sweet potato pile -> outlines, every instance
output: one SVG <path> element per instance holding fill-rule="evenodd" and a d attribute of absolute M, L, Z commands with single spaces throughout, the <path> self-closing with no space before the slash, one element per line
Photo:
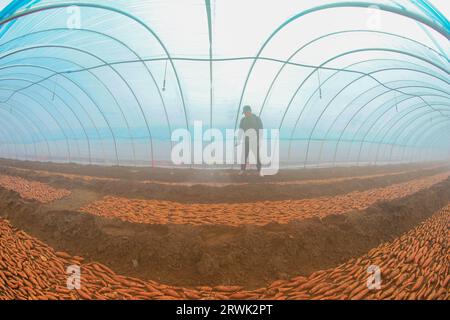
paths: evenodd
<path fill-rule="evenodd" d="M 58 200 L 70 195 L 72 193 L 68 190 L 64 189 L 57 189 L 50 186 L 46 184 L 34 181 L 30 181 L 22 178 L 4 175 L 0 175 L 0 187 L 19 193 L 20 196 L 25 199 L 35 200 L 44 203 L 49 203 L 53 201 Z"/>
<path fill-rule="evenodd" d="M 83 263 L 83 258 L 75 257 L 63 252 L 56 252 L 38 240 L 21 231 L 14 229 L 5 219 L 0 219 L 0 299 L 213 299 L 407 299 L 450 299 L 450 254 L 448 244 L 448 233 L 450 210 L 448 206 L 409 232 L 391 242 L 385 243 L 359 258 L 351 260 L 335 268 L 316 272 L 309 276 L 277 281 L 264 288 L 248 291 L 236 286 L 199 287 L 191 289 L 169 286 L 152 281 L 145 281 L 118 275 L 103 265 L 96 263 Z M 77 290 L 69 290 L 66 286 L 66 267 L 73 264 L 81 266 L 81 288 Z M 378 265 L 381 271 L 381 290 L 369 290 L 367 286 L 368 273 L 367 268 L 371 265 Z"/>
<path fill-rule="evenodd" d="M 448 177 L 450 173 L 442 173 L 436 175 L 380 188 L 363 191 L 355 191 L 344 195 L 321 197 L 312 199 L 271 201 L 231 204 L 186 204 L 167 201 L 130 199 L 108 196 L 79 209 L 84 212 L 100 216 L 118 218 L 123 220 L 137 223 L 160 224 L 190 224 L 194 225 L 209 224 L 215 224 L 236 226 L 243 225 L 265 225 L 272 222 L 285 223 L 295 220 L 316 217 L 323 217 L 333 214 L 340 214 L 355 210 L 362 210 L 379 201 L 386 201 L 410 195 L 444 180 Z"/>
<path fill-rule="evenodd" d="M 450 219 L 450 207 L 449 205 L 417 227 L 391 242 L 385 243 L 373 249 L 360 258 L 352 259 L 336 268 L 316 272 L 307 278 L 299 277 L 291 281 L 278 281 L 269 287 L 270 293 L 266 292 L 261 298 L 299 299 L 406 299 L 410 300 L 419 299 L 450 299 L 450 250 L 448 244 L 448 230 Z M 381 288 L 369 290 L 367 284 L 369 276 L 368 270 L 369 266 L 379 266 L 381 273 Z"/>

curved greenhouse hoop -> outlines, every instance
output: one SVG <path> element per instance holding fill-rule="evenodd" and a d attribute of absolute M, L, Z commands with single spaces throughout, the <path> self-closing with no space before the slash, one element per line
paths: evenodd
<path fill-rule="evenodd" d="M 157 34 L 145 23 L 140 19 L 122 10 L 115 8 L 103 5 L 98 4 L 84 3 L 72 2 L 68 3 L 47 5 L 30 9 L 24 12 L 19 13 L 0 21 L 0 26 L 1 26 L 9 22 L 26 16 L 45 11 L 75 6 L 80 7 L 84 7 L 98 9 L 113 12 L 126 17 L 136 22 L 147 30 L 157 41 L 167 56 L 174 72 L 182 102 L 184 112 L 185 116 L 186 127 L 189 131 L 189 125 L 187 109 L 184 96 L 179 77 L 177 70 L 174 64 L 170 54 L 165 45 Z"/>
<path fill-rule="evenodd" d="M 298 53 L 310 45 L 320 40 L 336 35 L 351 33 L 372 33 L 391 36 L 410 41 L 432 51 L 436 54 L 444 58 L 448 61 L 448 59 L 440 53 L 434 49 L 420 42 L 413 39 L 392 33 L 375 30 L 346 30 L 344 31 L 339 31 L 326 34 L 316 38 L 308 42 L 301 47 L 292 54 L 289 57 L 285 62 L 290 62 Z M 266 94 L 260 111 L 259 116 L 261 116 L 269 96 L 274 85 L 276 81 L 281 74 L 284 69 L 288 64 L 284 63 L 280 68 L 272 81 Z M 321 87 L 323 83 L 318 86 Z"/>
<path fill-rule="evenodd" d="M 361 142 L 360 145 L 358 154 L 359 155 L 361 154 L 363 145 L 366 140 L 366 138 L 371 131 L 372 129 L 385 115 L 387 113 L 391 110 L 399 103 L 401 103 L 408 100 L 414 99 L 417 97 L 406 97 L 402 100 L 398 102 L 395 97 L 388 101 L 382 104 L 382 108 L 390 103 L 391 103 L 388 108 L 375 119 L 369 128 L 368 128 L 360 142 Z M 352 137 L 352 140 L 355 140 L 355 138 L 363 127 L 365 123 L 365 121 L 364 120 L 355 132 Z M 366 121 L 368 119 L 372 119 L 374 113 L 379 109 L 375 110 L 372 113 L 366 117 Z M 347 154 L 347 160 L 349 157 L 349 155 L 351 151 L 350 147 L 349 150 Z M 391 118 L 388 122 L 388 123 L 392 122 L 394 118 Z M 422 101 L 421 104 L 425 105 Z M 359 163 L 359 157 L 358 155 L 358 161 Z"/>
<path fill-rule="evenodd" d="M 20 40 L 25 38 L 31 36 L 38 34 L 51 32 L 56 31 L 68 31 L 83 32 L 98 35 L 104 37 L 113 41 L 119 44 L 134 55 L 142 64 L 151 78 L 157 91 L 162 104 L 166 119 L 168 127 L 169 132 L 173 131 L 172 130 L 168 113 L 164 98 L 157 82 L 153 74 L 148 66 L 139 54 L 128 45 L 124 42 L 117 38 L 102 32 L 97 31 L 93 30 L 80 28 L 75 30 L 68 28 L 50 28 L 52 29 L 41 30 L 29 33 L 12 39 L 0 44 L 0 48 L 14 41 Z M 98 81 L 102 82 L 103 86 L 108 87 L 90 70 L 86 70 L 98 79 Z M 116 98 L 108 88 L 109 91 L 114 98 L 116 104 L 119 105 Z M 71 62 L 82 68 L 84 67 L 73 62 Z M 121 110 L 121 111 L 123 115 L 123 111 Z"/>
<path fill-rule="evenodd" d="M 342 130 L 335 147 L 334 156 L 334 162 L 336 159 L 337 151 L 341 140 L 351 122 L 356 116 L 360 112 L 368 105 L 377 99 L 383 96 L 392 92 L 392 89 L 384 92 L 377 95 L 364 104 L 361 108 L 356 111 L 348 121 Z M 446 92 L 433 87 L 428 87 L 423 85 L 419 86 L 417 85 L 415 86 L 408 86 L 398 87 L 398 89 L 415 88 L 419 88 L 433 90 L 446 94 Z M 334 124 L 337 120 L 340 115 L 345 111 L 343 110 L 335 119 L 333 123 L 329 127 L 324 139 L 326 140 L 331 129 Z M 427 96 L 435 96 L 444 97 L 439 95 L 421 94 L 414 94 L 422 97 Z M 322 151 L 324 143 L 321 143 L 321 146 L 319 154 L 319 162 L 321 159 Z M 407 100 L 417 98 L 415 97 L 410 97 L 400 102 L 402 102 Z M 396 100 L 392 107 L 399 103 Z M 370 90 L 380 87 L 378 86 L 368 89 Z M 395 97 L 391 100 L 395 100 L 399 97 Z M 359 95 L 356 99 L 362 95 Z M 446 98 L 450 99 L 450 97 L 446 97 Z M 365 121 L 361 122 L 365 124 Z M 347 106 L 351 104 L 349 103 Z M 351 101 L 354 102 L 355 100 Z"/>
<path fill-rule="evenodd" d="M 19 94 L 23 95 L 32 100 L 44 110 L 53 120 L 59 128 L 65 139 L 66 143 L 69 161 L 70 161 L 71 157 L 71 154 L 69 140 L 67 135 L 63 127 L 60 123 L 54 116 L 54 115 L 45 108 L 40 101 L 36 100 L 36 98 L 25 93 L 21 92 Z M 9 103 L 7 102 L 6 102 L 0 101 L 0 103 Z M 42 120 L 40 122 L 44 123 Z M 2 89 L 5 90 L 7 89 Z M 11 91 L 13 90 L 8 90 Z"/>
<path fill-rule="evenodd" d="M 44 140 L 46 144 L 48 153 L 48 156 L 51 157 L 51 154 L 49 141 L 47 137 L 41 129 L 33 120 L 38 118 L 32 113 L 28 114 L 19 109 L 12 109 L 12 105 L 6 104 L 4 105 L 8 106 L 9 110 L 14 110 L 15 114 L 19 113 L 19 116 L 27 122 L 32 126 L 35 127 L 36 130 L 39 134 Z M 42 122 L 42 124 L 47 130 L 48 132 L 48 128 L 44 122 Z M 13 115 L 11 112 L 8 114 Z M 0 107 L 3 108 L 1 105 L 0 103 Z M 18 104 L 21 105 L 21 103 Z M 31 118 L 28 117 L 31 116 Z"/>
<path fill-rule="evenodd" d="M 286 20 L 276 29 L 272 33 L 265 41 L 256 55 L 247 75 L 239 102 L 235 124 L 236 129 L 240 113 L 245 92 L 252 72 L 258 58 L 272 39 L 282 30 L 291 23 L 301 18 L 302 17 L 312 13 L 335 8 L 366 8 L 375 7 L 379 10 L 394 13 L 411 19 L 428 26 L 444 36 L 448 39 L 449 35 L 447 31 L 438 24 L 419 15 L 397 7 L 393 7 L 383 4 L 368 2 L 344 2 L 340 3 L 335 3 L 318 6 L 303 11 Z"/>
<path fill-rule="evenodd" d="M 433 113 L 438 111 L 433 110 L 431 111 L 427 111 L 421 114 L 416 118 L 410 119 L 404 127 L 400 127 L 394 132 L 399 134 L 395 136 L 395 143 L 397 142 L 399 138 L 408 128 L 410 126 L 416 121 L 422 117 L 427 116 L 428 116 Z M 381 145 L 385 140 L 387 136 L 393 129 L 397 123 L 393 123 L 395 124 L 389 128 L 385 133 L 381 139 L 382 143 L 378 144 L 376 153 L 375 162 L 373 163 L 377 164 L 379 156 Z M 447 104 L 443 103 L 437 103 L 433 105 L 447 106 Z M 409 115 L 412 111 L 399 118 L 401 119 L 398 120 L 401 120 Z M 449 111 L 446 109 L 442 109 L 439 111 Z M 450 114 L 446 116 L 450 119 Z M 423 108 L 427 108 L 427 106 L 423 106 Z M 443 118 L 447 118 L 445 117 L 443 116 Z"/>
<path fill-rule="evenodd" d="M 73 115 L 79 124 L 86 139 L 88 150 L 89 163 L 92 164 L 91 149 L 91 143 L 85 127 L 78 115 L 60 95 L 41 84 L 36 85 L 40 87 L 52 94 L 62 102 Z M 64 116 L 61 118 L 67 123 L 68 127 L 72 133 L 73 136 L 76 140 L 78 147 L 78 151 L 80 156 L 80 151 L 77 137 L 75 135 L 75 131 Z M 7 78 L 5 79 L 0 77 L 0 82 L 5 81 L 21 81 L 31 83 L 32 81 L 27 79 L 21 78 Z M 14 76 L 27 75 L 29 74 L 8 74 L 8 76 Z M 62 116 L 65 113 L 61 113 Z"/>

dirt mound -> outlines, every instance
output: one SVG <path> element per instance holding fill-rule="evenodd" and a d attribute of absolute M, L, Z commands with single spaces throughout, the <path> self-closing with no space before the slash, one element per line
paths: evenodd
<path fill-rule="evenodd" d="M 299 200 L 273 201 L 255 202 L 235 204 L 185 204 L 173 202 L 154 200 L 141 200 L 113 197 L 109 196 L 94 202 L 80 209 L 80 211 L 104 217 L 118 218 L 124 221 L 155 224 L 227 225 L 231 226 L 250 225 L 265 225 L 269 223 L 276 223 L 285 224 L 291 221 L 317 217 L 323 218 L 329 215 L 345 213 L 354 210 L 362 210 L 379 201 L 387 201 L 407 196 L 447 179 L 450 173 L 445 173 L 393 185 L 383 188 L 379 188 L 362 191 L 356 191 L 343 195 L 332 197 L 323 197 Z"/>
<path fill-rule="evenodd" d="M 19 177 L 0 175 L 0 187 L 19 193 L 22 198 L 27 199 L 36 200 L 42 203 L 49 203 L 53 201 L 61 199 L 70 195 L 72 193 L 65 189 L 56 189 L 48 185 L 38 182 L 34 181 L 30 181 Z"/>
<path fill-rule="evenodd" d="M 408 231 L 450 201 L 450 180 L 446 181 L 408 197 L 374 205 L 364 211 L 317 219 L 309 219 L 284 225 L 272 224 L 261 227 L 253 226 L 230 227 L 213 225 L 207 226 L 172 225 L 146 225 L 123 222 L 71 211 L 48 211 L 46 207 L 34 202 L 24 201 L 15 193 L 2 190 L 0 194 L 0 213 L 15 226 L 46 242 L 57 250 L 64 250 L 73 255 L 82 256 L 88 261 L 98 261 L 110 267 L 120 274 L 158 281 L 168 284 L 185 286 L 234 284 L 250 288 L 261 287 L 275 280 L 292 278 L 301 275 L 308 275 L 315 271 L 332 267 L 365 253 L 381 243 Z"/>
<path fill-rule="evenodd" d="M 45 171 L 49 170 L 53 173 L 58 173 L 127 180 L 143 181 L 148 180 L 164 182 L 191 182 L 244 183 L 272 182 L 283 181 L 322 179 L 356 177 L 378 174 L 397 173 L 408 171 L 421 170 L 428 168 L 445 166 L 449 169 L 448 163 L 405 164 L 378 166 L 336 167 L 332 168 L 290 169 L 281 170 L 276 176 L 267 176 L 262 178 L 250 171 L 248 176 L 239 176 L 237 170 L 211 170 L 191 169 L 138 167 L 87 165 L 29 161 L 21 161 L 4 159 L 0 159 L 0 167 L 12 167 L 33 170 L 40 170 Z"/>
<path fill-rule="evenodd" d="M 97 263 L 83 263 L 84 258 L 72 256 L 65 252 L 55 252 L 52 248 L 23 232 L 15 229 L 5 220 L 0 219 L 0 242 L 3 246 L 0 256 L 0 299 L 165 299 L 334 299 L 438 299 L 449 300 L 450 271 L 447 259 L 449 254 L 448 241 L 449 205 L 417 227 L 391 242 L 384 243 L 360 258 L 350 260 L 336 268 L 314 272 L 308 277 L 300 276 L 287 281 L 279 280 L 272 282 L 269 286 L 254 290 L 245 290 L 240 286 L 221 285 L 212 287 L 204 286 L 191 289 L 165 285 L 155 281 L 144 281 L 119 275 L 104 265 Z M 66 267 L 79 266 L 82 286 L 76 290 L 69 290 L 66 285 L 67 278 Z M 375 287 L 368 287 L 368 271 L 379 272 L 379 283 L 370 282 Z"/>
<path fill-rule="evenodd" d="M 241 179 L 247 184 L 237 186 L 233 185 L 218 187 L 212 187 L 205 185 L 196 185 L 192 186 L 151 183 L 144 183 L 139 178 L 150 177 L 154 180 L 159 176 L 156 172 L 154 176 L 145 171 L 139 171 L 139 177 L 134 180 L 130 178 L 111 180 L 102 180 L 92 179 L 92 176 L 85 176 L 89 179 L 79 178 L 71 178 L 55 175 L 46 176 L 33 171 L 26 171 L 0 166 L 0 174 L 12 175 L 49 184 L 57 188 L 76 189 L 83 189 L 95 192 L 102 195 L 110 195 L 122 197 L 171 201 L 194 204 L 199 203 L 209 204 L 214 203 L 240 203 L 260 201 L 271 201 L 294 200 L 336 195 L 384 187 L 395 184 L 448 171 L 449 166 L 429 167 L 420 171 L 415 167 L 405 167 L 401 170 L 397 166 L 383 168 L 385 170 L 368 168 L 353 168 L 354 173 L 348 168 L 318 169 L 316 178 L 309 170 L 288 170 L 291 177 L 283 170 L 282 176 L 275 178 L 281 183 L 276 185 L 266 185 L 265 180 L 257 179 L 260 177 L 235 177 Z M 292 178 L 308 180 L 323 178 L 322 182 L 329 180 L 327 183 L 288 184 Z M 56 173 L 60 165 L 68 171 L 76 171 L 69 165 L 47 164 L 46 169 Z M 119 175 L 125 168 L 109 168 L 109 175 Z M 81 171 L 90 171 L 95 176 L 95 167 L 81 167 Z M 332 180 L 336 177 L 342 176 L 342 172 L 349 174 L 345 180 Z M 373 172 L 388 175 L 374 176 L 367 176 Z M 183 176 L 183 170 L 178 170 L 175 176 Z M 34 166 L 43 167 L 43 164 L 34 164 Z M 342 169 L 340 175 L 334 172 Z M 353 180 L 349 178 L 359 176 Z M 104 168 L 98 171 L 104 172 Z M 362 173 L 367 169 L 368 173 Z M 74 164 L 75 168 L 80 167 Z"/>

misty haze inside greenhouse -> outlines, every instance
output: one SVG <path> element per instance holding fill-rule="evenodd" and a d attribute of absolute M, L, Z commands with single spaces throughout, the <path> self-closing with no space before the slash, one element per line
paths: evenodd
<path fill-rule="evenodd" d="M 266 130 L 279 130 L 279 161 L 282 168 L 376 165 L 446 160 L 450 158 L 450 118 L 448 60 L 448 22 L 441 12 L 447 1 L 436 1 L 434 7 L 427 1 L 334 1 L 322 0 L 296 1 L 282 0 L 273 5 L 268 1 L 201 1 L 197 0 L 169 1 L 85 1 L 81 2 L 28 0 L 24 1 L 0 1 L 0 157 L 10 159 L 109 165 L 172 167 L 171 152 L 176 142 L 172 132 L 184 128 L 205 146 L 211 141 L 194 135 L 194 123 L 201 123 L 202 130 L 215 129 L 225 134 L 227 129 L 238 130 L 244 106 L 249 106 L 261 119 Z M 210 166 L 193 164 L 204 169 Z"/>

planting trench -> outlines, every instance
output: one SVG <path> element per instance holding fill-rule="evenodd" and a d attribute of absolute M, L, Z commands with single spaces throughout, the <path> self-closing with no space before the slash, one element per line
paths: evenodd
<path fill-rule="evenodd" d="M 333 168 L 309 170 L 287 170 L 280 173 L 283 177 L 266 177 L 262 178 L 254 174 L 244 177 L 238 176 L 236 171 L 223 171 L 208 173 L 203 173 L 197 170 L 191 171 L 180 170 L 176 171 L 169 169 L 140 169 L 109 168 L 109 176 L 104 169 L 99 169 L 98 176 L 80 174 L 93 171 L 92 167 L 86 166 L 49 164 L 45 167 L 41 164 L 16 163 L 16 167 L 6 165 L 4 161 L 0 160 L 0 174 L 20 177 L 45 183 L 60 189 L 81 189 L 91 191 L 103 196 L 111 196 L 138 199 L 169 201 L 190 204 L 241 203 L 269 201 L 296 200 L 341 195 L 356 191 L 364 191 L 376 188 L 383 188 L 388 186 L 434 175 L 448 171 L 450 167 L 446 164 L 427 166 L 388 167 L 384 168 L 365 167 L 349 169 L 345 168 Z M 81 172 L 75 173 L 77 168 Z M 210 183 L 216 186 L 211 188 Z"/>
<path fill-rule="evenodd" d="M 125 277 L 118 275 L 105 266 L 97 263 L 83 263 L 83 258 L 72 256 L 64 252 L 56 252 L 40 241 L 31 237 L 24 232 L 13 228 L 6 220 L 0 218 L 0 245 L 5 249 L 0 252 L 0 299 L 234 299 L 445 299 L 449 299 L 450 273 L 448 238 L 450 207 L 449 205 L 429 218 L 419 226 L 390 242 L 383 243 L 358 259 L 353 259 L 332 269 L 315 272 L 308 277 L 296 277 L 292 279 L 275 281 L 268 286 L 255 290 L 245 290 L 240 286 L 231 286 L 227 285 L 186 288 L 165 285 L 158 282 Z M 77 290 L 68 290 L 66 286 L 67 277 L 65 270 L 68 265 L 77 265 L 81 267 L 81 288 Z M 381 287 L 368 289 L 367 284 L 367 268 L 374 265 L 381 269 Z"/>
<path fill-rule="evenodd" d="M 230 226 L 214 224 L 204 225 L 148 224 L 134 223 L 77 212 L 68 208 L 73 197 L 82 191 L 72 191 L 73 195 L 65 199 L 48 204 L 22 199 L 16 193 L 3 190 L 0 194 L 0 213 L 15 226 L 44 241 L 57 250 L 63 250 L 75 255 L 82 256 L 88 261 L 96 261 L 106 264 L 120 274 L 161 281 L 168 284 L 185 286 L 233 284 L 255 289 L 278 279 L 287 279 L 301 275 L 307 275 L 317 270 L 335 266 L 407 231 L 450 201 L 449 181 L 447 180 L 405 197 L 372 204 L 365 210 L 346 212 L 336 215 L 292 221 L 283 224 L 272 223 L 262 226 L 252 225 Z M 82 197 L 89 197 L 83 192 Z"/>
<path fill-rule="evenodd" d="M 104 217 L 118 218 L 128 222 L 155 224 L 181 224 L 202 225 L 206 224 L 238 226 L 243 225 L 254 225 L 263 226 L 270 223 L 286 224 L 292 221 L 317 217 L 323 218 L 329 215 L 342 214 L 354 210 L 362 210 L 379 201 L 387 201 L 404 197 L 415 193 L 420 190 L 425 189 L 448 178 L 449 173 L 447 172 L 428 177 L 414 180 L 381 188 L 371 189 L 364 191 L 355 191 L 344 195 L 298 200 L 272 201 L 230 204 L 185 204 L 173 202 L 153 200 L 142 200 L 122 198 L 108 196 L 81 208 L 80 211 Z"/>
<path fill-rule="evenodd" d="M 252 298 L 264 299 L 359 298 L 431 298 L 448 299 L 448 246 L 443 227 L 448 221 L 448 209 L 436 213 L 450 202 L 450 181 L 442 170 L 427 169 L 428 177 L 416 175 L 406 181 L 384 187 L 352 192 L 348 195 L 289 201 L 297 205 L 292 211 L 298 214 L 283 221 L 274 215 L 272 220 L 249 214 L 243 215 L 243 223 L 230 223 L 214 215 L 215 224 L 206 219 L 178 221 L 169 219 L 156 221 L 138 220 L 134 222 L 111 218 L 120 206 L 105 208 L 106 215 L 77 212 L 82 207 L 88 208 L 103 201 L 103 195 L 88 188 L 62 189 L 52 181 L 48 184 L 16 177 L 0 176 L 0 237 L 0 287 L 8 289 L 3 293 L 0 289 L 0 298 L 21 298 L 77 299 L 82 298 L 112 299 L 227 298 L 237 299 Z M 387 281 L 381 291 L 369 292 L 363 288 L 367 265 L 374 261 L 381 265 Z M 85 285 L 80 293 L 65 289 L 65 267 L 69 264 L 81 265 Z M 277 207 L 276 201 L 263 202 L 261 210 L 289 211 Z M 121 199 L 136 205 L 135 211 L 148 205 L 149 199 L 133 200 Z M 315 215 L 298 215 L 310 201 Z M 420 254 L 416 254 L 419 247 L 406 245 L 414 238 L 419 238 Z M 259 205 L 257 204 L 215 204 L 209 206 L 234 206 Z M 425 220 L 429 229 L 416 226 Z M 180 204 L 180 210 L 189 208 L 190 204 Z M 399 268 L 401 273 L 392 275 L 392 270 Z M 193 208 L 201 215 L 200 204 Z M 173 206 L 173 202 L 158 202 Z M 392 183 L 391 175 L 384 178 Z M 423 269 L 417 269 L 416 264 L 423 265 Z M 410 256 L 419 255 L 416 261 Z M 408 284 L 402 287 L 396 282 Z M 416 289 L 415 282 L 421 283 Z"/>

